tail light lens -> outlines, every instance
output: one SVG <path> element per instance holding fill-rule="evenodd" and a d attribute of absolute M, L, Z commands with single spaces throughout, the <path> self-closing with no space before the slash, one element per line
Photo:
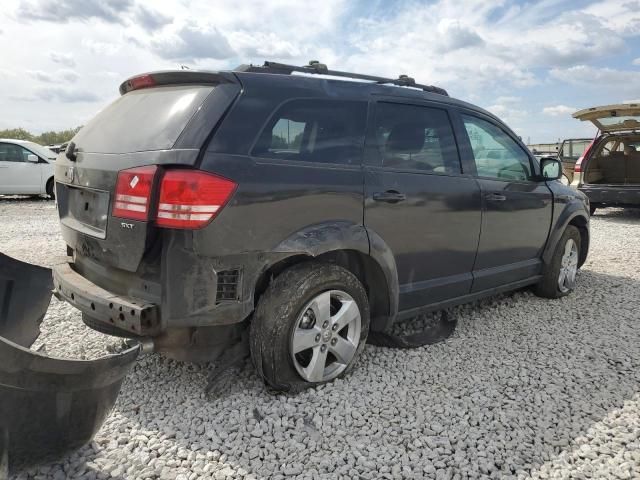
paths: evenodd
<path fill-rule="evenodd" d="M 116 217 L 146 221 L 149 219 L 150 202 L 157 166 L 145 166 L 119 171 L 117 179 L 115 197 L 112 211 L 112 215 Z"/>
<path fill-rule="evenodd" d="M 582 156 L 580 156 L 576 163 L 574 167 L 574 173 L 581 173 L 582 171 L 582 164 L 583 160 L 587 157 L 595 142 L 595 138 L 587 148 L 584 152 Z"/>
<path fill-rule="evenodd" d="M 206 172 L 187 170 L 167 170 L 161 179 L 158 209 L 155 223 L 160 227 L 191 229 L 201 228 L 210 222 L 224 206 L 238 186 L 232 181 Z"/>

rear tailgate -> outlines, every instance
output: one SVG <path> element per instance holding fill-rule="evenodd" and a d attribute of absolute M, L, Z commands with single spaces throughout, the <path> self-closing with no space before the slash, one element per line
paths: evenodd
<path fill-rule="evenodd" d="M 72 155 L 60 154 L 55 166 L 56 192 L 63 236 L 68 245 L 80 255 L 87 257 L 102 265 L 132 272 L 136 271 L 145 252 L 153 243 L 157 234 L 156 229 L 150 222 L 112 216 L 116 183 L 119 171 L 142 166 L 196 166 L 200 150 L 213 129 L 240 90 L 239 85 L 233 83 L 233 77 L 222 74 L 191 72 L 162 72 L 137 77 L 124 83 L 121 88 L 123 95 L 99 113 L 71 140 L 75 148 Z M 138 89 L 134 89 L 136 78 L 145 78 L 145 83 Z"/>

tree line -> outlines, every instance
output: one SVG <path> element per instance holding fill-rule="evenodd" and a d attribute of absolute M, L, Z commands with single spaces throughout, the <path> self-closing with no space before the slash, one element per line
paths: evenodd
<path fill-rule="evenodd" d="M 49 131 L 36 135 L 22 128 L 6 129 L 0 131 L 0 138 L 32 141 L 41 145 L 61 144 L 67 142 L 79 131 L 81 127 L 76 127 L 76 128 L 57 131 Z"/>

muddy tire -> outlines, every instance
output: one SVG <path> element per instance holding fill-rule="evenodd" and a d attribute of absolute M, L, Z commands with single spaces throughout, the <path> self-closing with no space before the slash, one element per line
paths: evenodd
<path fill-rule="evenodd" d="M 316 262 L 308 262 L 291 267 L 275 278 L 260 299 L 251 323 L 250 334 L 251 357 L 258 373 L 270 387 L 278 391 L 297 391 L 307 387 L 329 382 L 350 372 L 365 346 L 369 328 L 369 306 L 366 293 L 360 281 L 349 271 L 336 265 Z"/>
<path fill-rule="evenodd" d="M 575 289 L 575 282 L 579 261 L 579 255 L 581 244 L 581 237 L 579 231 L 576 227 L 570 225 L 566 229 L 557 245 L 553 256 L 550 262 L 544 267 L 542 280 L 537 285 L 535 291 L 536 295 L 546 298 L 559 298 L 567 295 Z"/>

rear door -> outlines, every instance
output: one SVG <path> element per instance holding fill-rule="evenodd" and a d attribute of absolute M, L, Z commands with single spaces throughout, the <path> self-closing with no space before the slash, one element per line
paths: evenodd
<path fill-rule="evenodd" d="M 27 156 L 33 153 L 19 145 L 11 143 L 0 142 L 0 194 L 37 194 L 41 193 L 41 175 L 42 165 L 39 163 L 27 161 Z"/>
<path fill-rule="evenodd" d="M 365 173 L 365 224 L 368 230 L 380 236 L 391 249 L 395 259 L 400 287 L 399 309 L 405 311 L 440 302 L 469 293 L 472 282 L 472 269 L 478 244 L 481 216 L 480 190 L 475 178 L 463 172 L 448 109 L 440 104 L 428 102 L 417 104 L 390 97 L 377 100 L 369 124 Z"/>
<path fill-rule="evenodd" d="M 495 120 L 476 112 L 461 111 L 459 119 L 463 140 L 462 155 L 475 164 L 476 172 L 482 195 L 482 227 L 477 257 L 474 266 L 474 279 L 472 291 L 477 292 L 526 279 L 539 274 L 541 270 L 541 254 L 546 242 L 552 219 L 552 194 L 545 182 L 539 180 L 533 158 L 515 138 Z"/>

